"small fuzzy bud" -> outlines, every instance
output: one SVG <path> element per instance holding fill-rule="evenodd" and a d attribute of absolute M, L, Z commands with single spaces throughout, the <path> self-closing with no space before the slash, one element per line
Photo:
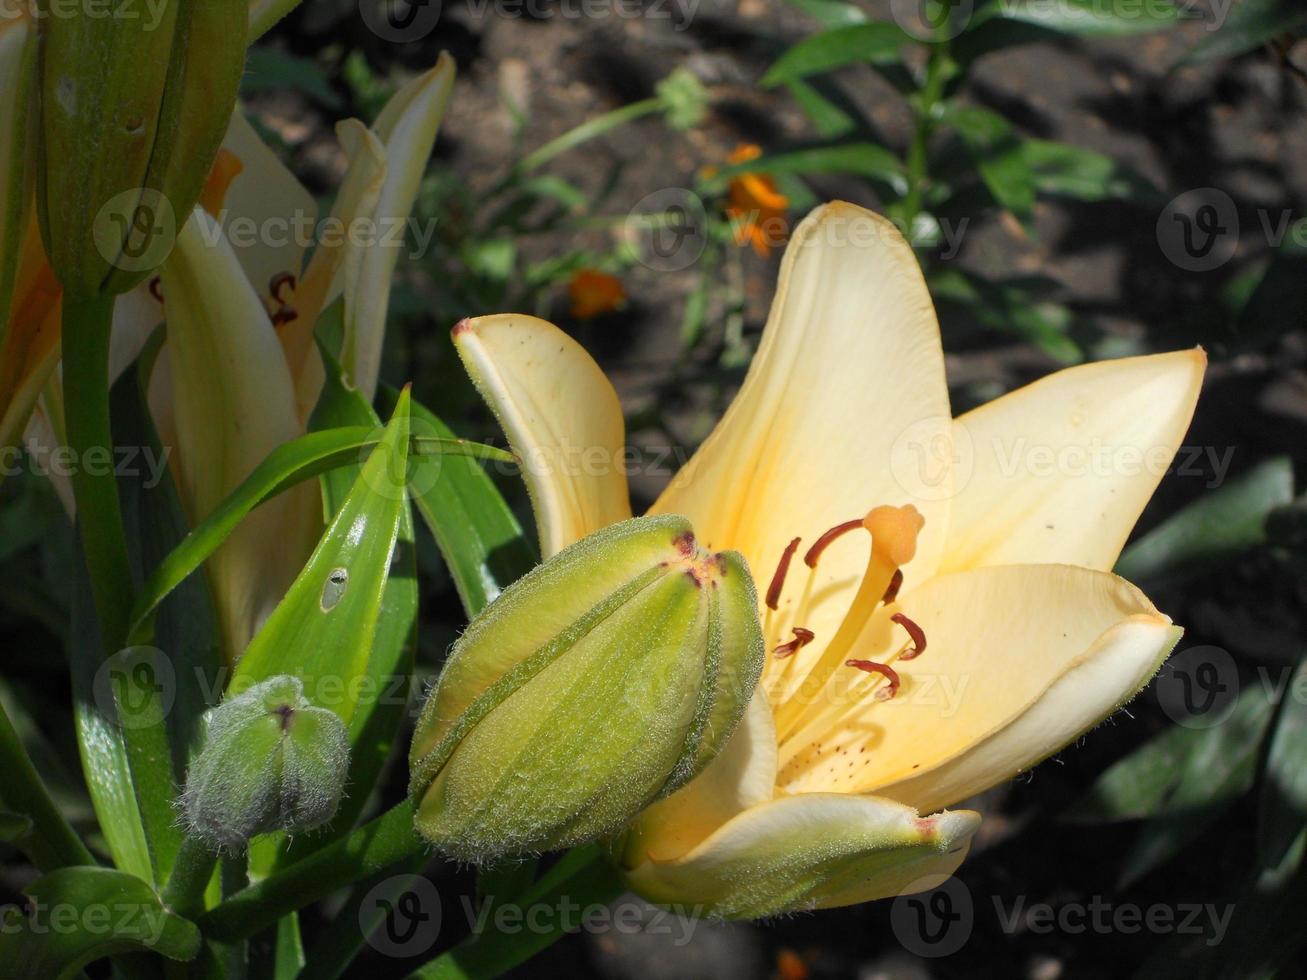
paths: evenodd
<path fill-rule="evenodd" d="M 350 751 L 347 727 L 332 711 L 314 706 L 304 698 L 302 683 L 292 676 L 278 676 L 253 686 L 208 712 L 205 746 L 191 764 L 183 796 L 183 811 L 189 830 L 216 850 L 239 850 L 254 836 L 276 830 L 301 831 L 320 826 L 332 818 L 342 798 Z"/>

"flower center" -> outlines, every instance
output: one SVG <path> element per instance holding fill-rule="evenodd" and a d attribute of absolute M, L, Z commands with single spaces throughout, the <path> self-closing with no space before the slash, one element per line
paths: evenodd
<path fill-rule="evenodd" d="M 901 567 L 911 561 L 925 520 L 915 507 L 876 506 L 862 518 L 840 523 L 819 536 L 802 557 L 809 572 L 798 600 L 782 613 L 782 603 L 791 565 L 802 541 L 794 537 L 783 551 L 765 596 L 764 630 L 772 656 L 766 683 L 781 743 L 837 720 L 853 703 L 864 704 L 868 699 L 885 701 L 895 697 L 902 683 L 893 665 L 917 657 L 927 648 L 926 634 L 905 612 L 895 609 L 904 578 Z M 871 536 L 871 552 L 857 591 L 847 611 L 823 647 L 806 657 L 803 649 L 821 638 L 808 621 L 821 557 L 843 537 L 863 529 Z M 892 651 L 874 660 L 856 656 L 867 647 Z M 848 679 L 845 689 L 836 691 L 843 669 L 856 670 L 862 676 Z M 901 642 L 894 637 L 895 627 L 907 635 Z"/>

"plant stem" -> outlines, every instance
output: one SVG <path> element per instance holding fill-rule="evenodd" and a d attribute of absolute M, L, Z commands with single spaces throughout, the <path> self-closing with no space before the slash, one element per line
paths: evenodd
<path fill-rule="evenodd" d="M 108 352 L 114 302 L 112 295 L 83 298 L 65 295 L 63 302 L 63 333 L 62 338 L 67 441 L 75 460 L 72 481 L 80 531 L 105 650 L 112 655 L 125 641 L 133 596 L 132 579 L 112 454 L 113 446 L 109 410 Z M 93 458 L 106 458 L 110 461 L 104 466 L 90 465 Z"/>
<path fill-rule="evenodd" d="M 163 903 L 177 914 L 186 918 L 194 919 L 204 911 L 204 896 L 217 862 L 217 855 L 197 837 L 186 836 L 175 860 L 172 871 L 162 895 Z"/>
<path fill-rule="evenodd" d="M 79 865 L 93 865 L 97 862 L 62 815 L 43 784 L 2 705 L 0 705 L 0 772 L 5 773 L 0 797 L 2 808 L 32 819 L 32 831 L 16 844 L 42 872 L 49 872 L 61 867 Z"/>
<path fill-rule="evenodd" d="M 903 206 L 904 234 L 911 240 L 913 226 L 921 210 L 924 187 L 927 181 L 928 145 L 935 126 L 935 109 L 941 98 L 949 73 L 948 69 L 951 63 L 948 41 L 942 41 L 931 44 L 924 83 L 918 94 L 915 127 L 907 158 L 907 175 L 908 187 Z"/>
<path fill-rule="evenodd" d="M 418 837 L 413 828 L 414 810 L 407 800 L 344 837 L 319 850 L 312 855 L 236 893 L 199 919 L 198 924 L 207 937 L 226 942 L 250 937 L 284 914 L 304 907 L 353 882 L 425 852 L 428 846 Z"/>

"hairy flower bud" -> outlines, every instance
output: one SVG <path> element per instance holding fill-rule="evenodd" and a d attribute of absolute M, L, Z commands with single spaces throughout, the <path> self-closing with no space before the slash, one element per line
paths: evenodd
<path fill-rule="evenodd" d="M 248 0 L 162 0 L 133 11 L 93 10 L 84 6 L 41 18 L 40 70 L 39 209 L 48 255 L 59 279 L 69 291 L 79 295 L 123 292 L 140 281 L 167 256 L 176 228 L 189 217 L 230 121 L 245 57 L 248 22 Z"/>
<path fill-rule="evenodd" d="M 297 831 L 312 829 L 332 819 L 342 798 L 350 751 L 347 727 L 332 711 L 314 706 L 304 698 L 302 683 L 292 676 L 278 676 L 257 684 L 235 697 L 230 697 L 208 714 L 205 746 L 191 764 L 183 796 L 183 811 L 190 831 L 216 850 L 241 849 L 256 835 L 277 830 Z"/>
<path fill-rule="evenodd" d="M 419 721 L 410 756 L 418 832 L 446 853 L 475 861 L 571 846 L 614 832 L 649 803 L 675 790 L 700 772 L 726 742 L 755 690 L 764 657 L 754 586 L 743 557 L 731 552 L 711 554 L 698 548 L 685 518 L 661 516 L 622 521 L 567 548 L 512 585 L 473 622 L 458 643 Z"/>

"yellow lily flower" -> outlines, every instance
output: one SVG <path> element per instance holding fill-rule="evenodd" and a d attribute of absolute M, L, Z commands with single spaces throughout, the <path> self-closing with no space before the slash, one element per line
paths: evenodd
<path fill-rule="evenodd" d="M 651 510 L 686 515 L 707 547 L 743 552 L 759 580 L 770 660 L 743 724 L 703 775 L 635 820 L 618 851 L 630 885 L 648 898 L 734 918 L 846 905 L 933 887 L 959 867 L 980 820 L 974 812 L 942 810 L 1037 764 L 1109 715 L 1146 685 L 1182 634 L 1138 589 L 1109 572 L 1191 420 L 1206 361 L 1199 350 L 1084 365 L 1062 371 L 953 420 L 936 316 L 914 253 L 889 221 L 852 205 L 834 202 L 815 211 L 798 226 L 785 256 L 771 316 L 744 385 L 717 428 Z M 630 513 L 623 454 L 623 422 L 615 392 L 585 351 L 553 326 L 529 316 L 501 315 L 466 321 L 454 330 L 458 353 L 524 462 L 545 555 Z"/>

